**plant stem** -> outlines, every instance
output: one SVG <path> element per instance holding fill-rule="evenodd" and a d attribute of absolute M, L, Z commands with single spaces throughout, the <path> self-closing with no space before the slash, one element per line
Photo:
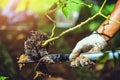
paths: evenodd
<path fill-rule="evenodd" d="M 56 22 L 48 15 L 46 13 L 47 18 L 54 23 L 54 25 L 52 29 L 50 38 L 52 38 L 54 35 L 55 30 L 56 26 Z"/>
<path fill-rule="evenodd" d="M 101 13 L 103 9 L 103 7 L 104 7 L 107 0 L 104 0 L 104 1 L 99 11 L 97 12 L 99 13 L 94 14 L 94 15 L 83 22 L 82 22 L 78 25 L 74 27 L 68 29 L 62 32 L 62 33 L 55 37 L 49 39 L 45 41 L 42 45 L 43 46 L 47 45 L 48 43 L 58 39 L 69 32 L 81 27 L 82 26 L 92 20 L 97 16 L 100 15 L 107 19 L 109 17 L 107 17 Z"/>
<path fill-rule="evenodd" d="M 52 38 L 53 37 L 55 32 L 56 24 L 54 22 L 54 25 L 52 29 L 52 32 L 50 38 Z"/>
<path fill-rule="evenodd" d="M 106 19 L 110 18 L 109 17 L 104 15 L 105 14 L 100 13 L 98 14 Z"/>
<path fill-rule="evenodd" d="M 69 32 L 81 27 L 82 26 L 92 20 L 97 16 L 99 15 L 97 12 L 96 14 L 89 18 L 83 22 L 82 22 L 78 25 L 72 28 L 70 28 L 62 32 L 62 33 L 55 37 L 51 38 L 47 40 L 43 43 L 43 46 L 47 45 L 48 43 L 57 39 L 58 39 Z"/>
<path fill-rule="evenodd" d="M 90 4 L 87 4 L 83 2 L 79 3 L 71 0 L 71 2 L 76 3 L 74 4 L 84 5 L 90 8 L 94 5 Z"/>
<path fill-rule="evenodd" d="M 104 1 L 99 11 L 99 13 L 101 13 L 103 9 L 103 8 L 105 5 L 107 0 L 104 0 Z"/>
<path fill-rule="evenodd" d="M 98 13 L 100 16 L 104 17 L 104 18 L 116 23 L 120 24 L 120 22 L 109 18 L 109 16 L 105 16 L 102 12 L 103 8 L 104 7 L 107 0 L 104 0 L 104 1 Z"/>

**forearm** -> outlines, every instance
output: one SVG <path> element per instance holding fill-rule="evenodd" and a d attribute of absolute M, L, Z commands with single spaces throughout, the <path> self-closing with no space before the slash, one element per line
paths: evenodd
<path fill-rule="evenodd" d="M 120 24 L 117 22 L 120 22 L 120 0 L 118 0 L 116 5 L 109 18 L 109 19 L 104 21 L 97 30 L 98 33 L 102 35 L 103 38 L 107 41 L 111 39 L 119 30 L 120 28 Z"/>

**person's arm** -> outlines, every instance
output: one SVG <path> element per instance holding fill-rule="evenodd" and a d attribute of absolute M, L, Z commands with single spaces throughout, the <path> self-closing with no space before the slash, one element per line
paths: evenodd
<path fill-rule="evenodd" d="M 118 31 L 120 28 L 120 0 L 118 0 L 114 9 L 109 17 L 109 19 L 104 21 L 97 30 L 98 33 L 102 35 L 103 38 L 107 41 L 111 39 Z"/>

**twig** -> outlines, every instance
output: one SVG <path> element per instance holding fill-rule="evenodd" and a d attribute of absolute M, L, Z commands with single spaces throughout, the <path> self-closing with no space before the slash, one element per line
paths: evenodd
<path fill-rule="evenodd" d="M 69 32 L 81 27 L 82 26 L 92 20 L 97 16 L 98 16 L 98 13 L 94 15 L 83 22 L 80 22 L 82 23 L 72 28 L 70 28 L 66 30 L 57 36 L 49 39 L 44 42 L 43 45 L 44 46 L 48 44 L 50 42 L 58 39 Z"/>
<path fill-rule="evenodd" d="M 105 5 L 107 1 L 108 0 L 104 0 L 104 1 L 99 11 L 99 13 L 102 13 L 103 8 Z"/>
<path fill-rule="evenodd" d="M 105 5 L 107 1 L 108 0 L 104 0 L 104 1 L 99 11 L 97 12 L 99 13 L 94 14 L 94 15 L 83 22 L 82 22 L 78 25 L 72 28 L 70 28 L 62 32 L 62 33 L 55 37 L 49 39 L 45 41 L 42 45 L 44 46 L 48 44 L 50 42 L 58 39 L 71 31 L 72 31 L 83 26 L 85 24 L 92 20 L 99 15 L 105 18 L 106 19 L 108 19 L 119 24 L 120 24 L 120 22 L 115 20 L 109 19 L 109 17 L 108 17 L 103 14 L 102 13 L 103 8 Z M 53 30 L 54 30 L 54 29 L 53 28 Z"/>
<path fill-rule="evenodd" d="M 56 26 L 56 22 L 47 14 L 46 13 L 47 18 L 51 21 L 53 22 L 54 26 L 53 25 L 52 32 L 50 37 L 51 39 L 54 35 Z"/>
<path fill-rule="evenodd" d="M 70 28 L 66 30 L 57 36 L 49 39 L 45 41 L 42 45 L 44 46 L 48 44 L 50 42 L 58 39 L 63 36 L 69 32 L 81 27 L 82 26 L 92 20 L 97 16 L 103 13 L 101 13 L 103 8 L 104 7 L 107 0 L 104 0 L 104 1 L 99 11 L 97 12 L 99 13 L 94 14 L 94 15 L 83 22 L 82 22 L 78 25 L 72 28 Z"/>
<path fill-rule="evenodd" d="M 100 16 L 104 17 L 104 18 L 116 23 L 120 24 L 120 22 L 109 18 L 109 16 L 105 16 L 102 12 L 103 8 L 105 5 L 107 1 L 108 0 L 104 0 L 104 1 L 98 13 Z"/>
<path fill-rule="evenodd" d="M 53 26 L 50 38 L 52 38 L 54 35 L 55 30 L 56 26 L 56 22 L 47 14 L 55 12 L 58 8 L 58 5 L 57 7 L 51 10 L 47 11 L 46 15 L 49 20 L 53 22 L 54 26 Z"/>
<path fill-rule="evenodd" d="M 109 18 L 109 15 L 108 17 L 101 13 L 98 14 L 103 17 L 104 17 L 104 18 L 116 23 L 120 24 L 120 22 Z"/>
<path fill-rule="evenodd" d="M 92 4 L 87 4 L 83 2 L 79 3 L 75 1 L 71 1 L 73 0 L 70 1 L 76 4 L 81 4 L 82 6 L 82 4 L 90 8 L 92 7 Z"/>

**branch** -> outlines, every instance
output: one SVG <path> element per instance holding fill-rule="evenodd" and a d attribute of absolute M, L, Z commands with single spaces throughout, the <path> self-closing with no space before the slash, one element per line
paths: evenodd
<path fill-rule="evenodd" d="M 94 5 L 92 4 L 87 4 L 83 2 L 79 3 L 75 1 L 70 0 L 72 1 L 70 2 L 76 3 L 74 4 L 84 5 L 90 8 Z"/>
<path fill-rule="evenodd" d="M 48 15 L 46 13 L 47 18 L 51 21 L 53 22 L 54 26 L 53 26 L 50 38 L 52 38 L 54 35 L 56 26 L 56 22 Z"/>
<path fill-rule="evenodd" d="M 72 28 L 70 28 L 66 30 L 57 36 L 49 39 L 44 42 L 43 45 L 44 46 L 48 44 L 50 42 L 58 39 L 69 32 L 81 27 L 85 24 L 92 20 L 97 16 L 98 16 L 98 13 L 94 15 L 83 22 L 80 22 L 82 23 Z"/>
<path fill-rule="evenodd" d="M 94 19 L 96 16 L 101 15 L 103 14 L 101 12 L 103 8 L 104 7 L 107 0 L 104 0 L 104 1 L 99 11 L 97 12 L 99 13 L 94 14 L 94 15 L 83 22 L 82 22 L 78 25 L 74 27 L 68 29 L 63 32 L 57 36 L 49 39 L 45 41 L 42 45 L 43 46 L 47 45 L 48 43 L 58 39 L 63 36 L 69 32 L 81 27 L 85 24 Z M 108 18 L 107 16 L 106 18 Z"/>
<path fill-rule="evenodd" d="M 120 24 L 120 22 L 109 18 L 109 16 L 105 16 L 102 12 L 103 8 L 105 5 L 107 1 L 108 0 L 104 0 L 104 1 L 98 13 L 100 16 L 104 17 L 104 18 L 116 23 Z"/>
<path fill-rule="evenodd" d="M 99 11 L 99 13 L 102 13 L 103 8 L 105 5 L 107 1 L 108 0 L 104 0 L 104 1 Z"/>

